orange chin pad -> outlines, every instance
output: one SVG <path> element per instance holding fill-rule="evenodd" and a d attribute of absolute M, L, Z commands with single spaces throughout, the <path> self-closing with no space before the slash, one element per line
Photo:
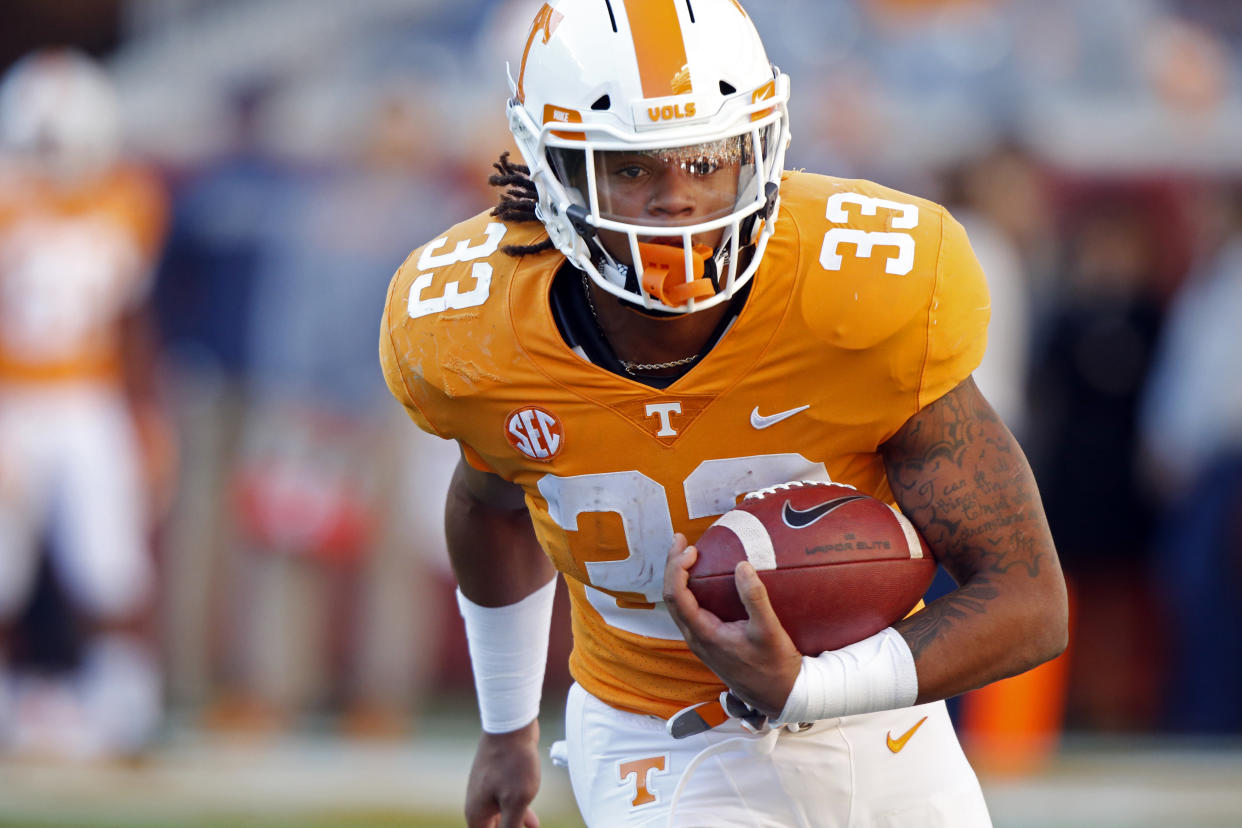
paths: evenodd
<path fill-rule="evenodd" d="M 712 253 L 711 248 L 701 244 L 692 246 L 691 255 L 694 267 L 693 280 L 686 281 L 684 247 L 650 243 L 639 243 L 638 247 L 641 255 L 643 268 L 642 287 L 651 296 L 664 304 L 674 307 L 681 306 L 691 299 L 703 299 L 715 295 L 715 289 L 711 281 L 703 276 L 705 263 Z"/>

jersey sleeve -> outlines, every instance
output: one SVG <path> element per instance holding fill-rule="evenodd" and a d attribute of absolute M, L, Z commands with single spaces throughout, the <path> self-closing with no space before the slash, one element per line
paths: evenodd
<path fill-rule="evenodd" d="M 422 412 L 415 400 L 402 366 L 402 361 L 397 354 L 392 320 L 393 304 L 401 274 L 400 269 L 389 286 L 389 292 L 382 316 L 379 340 L 379 359 L 384 378 L 388 388 L 393 395 L 402 405 L 410 419 L 421 429 L 441 438 L 449 436 L 440 433 Z"/>
<path fill-rule="evenodd" d="M 116 203 L 113 209 L 116 220 L 127 229 L 129 238 L 133 242 L 137 256 L 134 266 L 134 273 L 127 299 L 131 308 L 147 301 L 154 286 L 157 265 L 166 239 L 170 217 L 169 195 L 160 178 L 151 170 L 137 166 L 130 166 L 121 171 L 112 190 Z"/>
<path fill-rule="evenodd" d="M 990 317 L 990 299 L 985 276 L 961 224 L 945 211 L 941 227 L 942 236 L 931 299 L 928 309 L 926 353 L 918 390 L 918 405 L 920 409 L 938 399 L 968 377 L 980 364 L 986 347 L 988 322 Z"/>
<path fill-rule="evenodd" d="M 478 470 L 493 471 L 488 459 L 495 454 L 498 423 L 515 393 L 515 370 L 525 359 L 513 336 L 508 296 L 511 281 L 523 261 L 505 253 L 500 242 L 515 239 L 520 246 L 543 228 L 512 228 L 485 212 L 455 225 L 411 253 L 392 278 L 380 326 L 379 359 L 387 387 L 416 425 L 432 435 L 457 441 L 467 462 Z"/>
<path fill-rule="evenodd" d="M 151 265 L 158 259 L 166 237 L 170 216 L 170 203 L 167 189 L 157 174 L 146 168 L 134 165 L 125 169 L 122 180 L 126 195 L 127 209 L 124 219 L 139 247 L 145 263 Z"/>
<path fill-rule="evenodd" d="M 403 407 L 407 415 L 419 428 L 428 433 L 446 439 L 456 439 L 466 462 L 479 471 L 495 473 L 491 467 L 476 450 L 452 435 L 445 435 L 435 428 L 416 402 L 404 375 L 397 354 L 389 318 L 391 310 L 391 295 L 385 308 L 382 321 L 379 342 L 379 358 L 385 381 L 391 393 Z"/>

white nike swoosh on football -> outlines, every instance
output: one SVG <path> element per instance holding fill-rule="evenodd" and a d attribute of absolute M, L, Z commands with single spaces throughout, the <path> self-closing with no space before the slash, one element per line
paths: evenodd
<path fill-rule="evenodd" d="M 765 429 L 810 408 L 809 403 L 798 407 L 767 416 L 760 415 L 757 405 L 750 414 L 750 424 L 756 429 Z"/>

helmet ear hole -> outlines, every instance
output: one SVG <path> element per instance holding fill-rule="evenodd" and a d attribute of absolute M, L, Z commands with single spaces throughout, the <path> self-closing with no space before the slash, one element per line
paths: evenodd
<path fill-rule="evenodd" d="M 599 98 L 591 105 L 591 109 L 597 111 L 605 111 L 611 108 L 611 101 L 609 95 L 605 94 Z"/>
<path fill-rule="evenodd" d="M 734 94 L 737 91 L 735 87 L 726 81 L 720 79 L 719 84 L 719 89 L 722 95 L 727 96 Z"/>

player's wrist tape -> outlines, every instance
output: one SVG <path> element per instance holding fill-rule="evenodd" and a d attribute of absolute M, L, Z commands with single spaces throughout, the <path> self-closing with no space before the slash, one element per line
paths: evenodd
<path fill-rule="evenodd" d="M 918 680 L 913 656 L 906 642 L 897 631 L 890 627 L 871 637 L 837 650 L 827 651 L 816 657 L 803 656 L 800 672 L 779 718 L 779 723 L 798 723 L 911 706 L 917 700 Z"/>
<path fill-rule="evenodd" d="M 556 579 L 516 603 L 500 607 L 485 607 L 472 602 L 457 589 L 458 608 L 464 620 L 483 732 L 506 733 L 524 727 L 538 716 L 547 656 L 550 626 Z"/>

